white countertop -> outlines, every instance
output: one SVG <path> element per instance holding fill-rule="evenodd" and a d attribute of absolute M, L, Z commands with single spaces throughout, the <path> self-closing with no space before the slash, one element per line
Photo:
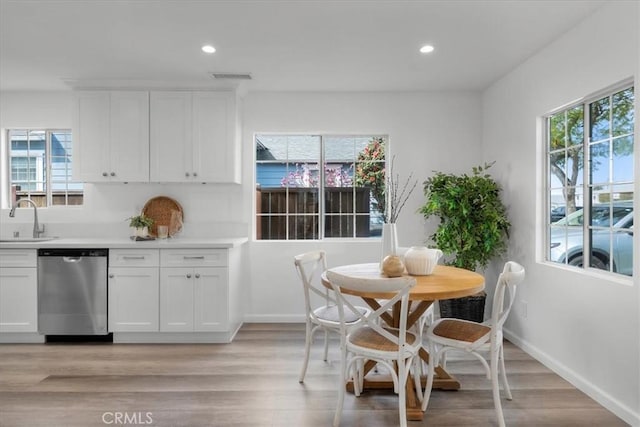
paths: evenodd
<path fill-rule="evenodd" d="M 135 241 L 129 238 L 113 238 L 104 237 L 100 238 L 55 238 L 51 240 L 43 241 L 24 241 L 0 242 L 0 249 L 27 249 L 50 248 L 104 248 L 113 249 L 122 248 L 131 249 L 140 248 L 177 249 L 216 248 L 225 249 L 237 247 L 247 242 L 248 238 L 190 238 L 182 237 L 144 241 Z"/>

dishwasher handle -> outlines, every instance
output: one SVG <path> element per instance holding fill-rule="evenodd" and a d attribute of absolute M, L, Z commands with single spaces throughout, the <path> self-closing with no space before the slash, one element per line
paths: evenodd
<path fill-rule="evenodd" d="M 70 258 L 83 257 L 108 257 L 109 250 L 105 248 L 93 249 L 60 248 L 42 248 L 38 250 L 38 257 L 66 257 Z"/>
<path fill-rule="evenodd" d="M 64 262 L 69 263 L 76 263 L 81 261 L 82 257 L 71 257 L 66 256 L 62 257 Z"/>

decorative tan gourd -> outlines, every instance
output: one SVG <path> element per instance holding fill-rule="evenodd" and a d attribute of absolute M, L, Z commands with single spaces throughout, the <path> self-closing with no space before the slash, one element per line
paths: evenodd
<path fill-rule="evenodd" d="M 404 265 L 400 257 L 396 255 L 388 255 L 383 259 L 382 264 L 382 273 L 388 277 L 399 277 L 403 275 L 404 271 Z"/>

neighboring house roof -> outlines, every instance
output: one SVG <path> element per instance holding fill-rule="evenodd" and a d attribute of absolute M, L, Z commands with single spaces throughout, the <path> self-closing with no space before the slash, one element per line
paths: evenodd
<path fill-rule="evenodd" d="M 257 138 L 256 143 L 256 158 L 258 161 L 263 160 L 276 160 L 276 159 L 267 147 L 262 144 Z"/>
<path fill-rule="evenodd" d="M 263 134 L 256 137 L 256 160 L 277 160 L 294 162 L 317 161 L 320 157 L 320 135 L 267 135 Z M 366 147 L 373 136 L 331 136 L 325 138 L 325 160 L 331 162 L 349 162 L 355 160 L 359 152 Z"/>

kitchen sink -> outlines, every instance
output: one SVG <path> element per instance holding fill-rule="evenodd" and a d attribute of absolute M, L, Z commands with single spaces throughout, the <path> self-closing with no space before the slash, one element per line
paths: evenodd
<path fill-rule="evenodd" d="M 9 243 L 14 242 L 12 243 L 34 242 L 43 242 L 52 240 L 58 238 L 56 237 L 40 237 L 36 238 L 32 237 L 11 237 L 9 238 L 0 238 L 0 242 L 3 243 Z"/>

